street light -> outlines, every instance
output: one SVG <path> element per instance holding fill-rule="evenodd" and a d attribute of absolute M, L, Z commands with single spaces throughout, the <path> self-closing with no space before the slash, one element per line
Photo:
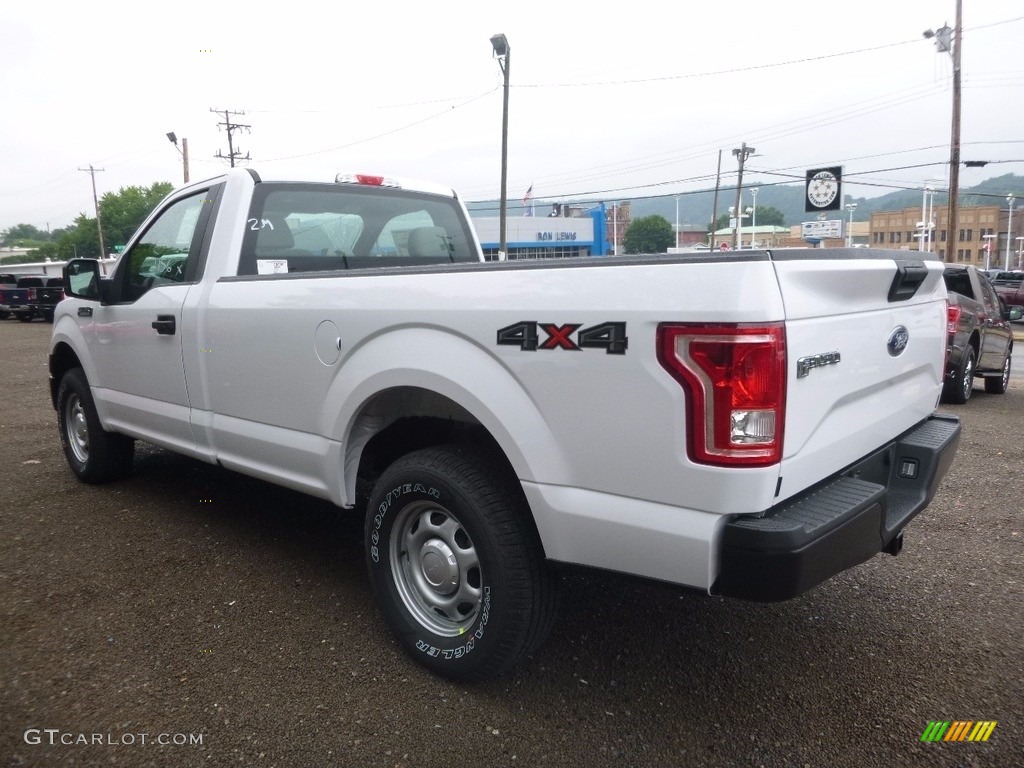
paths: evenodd
<path fill-rule="evenodd" d="M 506 250 L 507 242 L 506 238 L 507 200 L 507 164 L 508 130 L 509 81 L 510 75 L 510 47 L 505 34 L 496 34 L 490 38 L 495 56 L 503 73 L 504 83 L 503 102 L 501 166 L 500 232 L 500 238 L 498 259 L 503 261 L 506 257 Z"/>
<path fill-rule="evenodd" d="M 166 135 L 169 141 L 172 143 L 182 156 L 183 160 L 184 176 L 184 183 L 189 183 L 189 170 L 188 147 L 187 138 L 182 138 L 182 148 L 178 148 L 178 144 L 176 134 L 173 132 L 168 132 Z"/>
<path fill-rule="evenodd" d="M 935 219 L 934 201 L 936 190 L 934 185 L 938 185 L 942 180 L 926 181 L 925 191 L 927 203 L 926 208 L 925 220 L 928 224 L 926 244 L 926 249 L 929 253 L 932 252 L 933 235 L 937 225 Z"/>
<path fill-rule="evenodd" d="M 758 192 L 758 188 L 751 188 L 752 204 L 751 208 L 752 214 L 752 223 L 751 246 L 752 250 L 754 247 L 754 239 L 756 235 L 756 197 Z"/>
<path fill-rule="evenodd" d="M 986 234 L 981 237 L 986 240 L 985 247 L 985 264 L 984 269 L 987 271 L 990 267 L 990 256 L 992 249 L 993 251 L 992 241 L 997 239 L 999 235 L 993 234 Z"/>
<path fill-rule="evenodd" d="M 679 246 L 679 233 L 680 229 L 679 216 L 679 195 L 675 195 L 675 241 L 674 246 L 678 248 Z"/>
<path fill-rule="evenodd" d="M 847 240 L 846 247 L 852 247 L 852 228 L 854 211 L 857 207 L 857 203 L 851 203 L 844 206 L 849 213 L 849 224 L 847 234 Z"/>
<path fill-rule="evenodd" d="M 742 237 L 741 233 L 742 219 L 748 217 L 752 210 L 749 206 L 745 210 L 738 210 L 733 206 L 729 206 L 728 210 L 730 218 L 734 223 L 733 231 L 734 235 L 733 239 L 734 245 L 734 250 L 742 250 Z"/>
<path fill-rule="evenodd" d="M 1011 194 L 1006 197 L 1008 204 L 1008 216 L 1007 235 L 1006 250 L 1004 270 L 1009 271 L 1010 241 L 1012 237 L 1012 216 L 1015 198 L 1013 194 Z"/>

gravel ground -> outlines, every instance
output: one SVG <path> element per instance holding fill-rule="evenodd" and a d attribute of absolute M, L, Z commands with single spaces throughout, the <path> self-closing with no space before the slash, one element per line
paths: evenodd
<path fill-rule="evenodd" d="M 0 463 L 0 764 L 108 766 L 736 766 L 767 767 L 1024 766 L 1024 441 L 1024 377 L 1016 373 L 1006 396 L 987 396 L 980 387 L 966 406 L 950 407 L 965 423 L 959 456 L 934 503 L 907 529 L 905 550 L 897 559 L 882 554 L 800 598 L 769 606 L 698 595 L 600 574 L 565 574 L 562 613 L 550 641 L 514 675 L 466 688 L 435 678 L 407 660 L 387 633 L 375 610 L 363 569 L 360 520 L 319 501 L 140 444 L 133 478 L 98 488 L 77 483 L 65 465 L 48 396 L 45 364 L 50 325 L 0 322 L 0 369 L 3 373 Z M 998 720 L 987 743 L 920 743 L 921 734 L 931 720 Z"/>

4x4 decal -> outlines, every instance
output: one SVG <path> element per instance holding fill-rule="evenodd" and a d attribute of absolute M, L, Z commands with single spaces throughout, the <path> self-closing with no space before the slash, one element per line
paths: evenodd
<path fill-rule="evenodd" d="M 497 330 L 497 345 L 517 346 L 523 351 L 551 350 L 560 349 L 575 351 L 587 348 L 603 348 L 607 354 L 625 355 L 628 344 L 625 322 L 607 322 L 585 328 L 580 324 L 570 323 L 561 325 L 554 323 L 542 323 L 535 321 L 521 321 Z M 537 331 L 542 331 L 547 337 L 541 342 Z M 576 336 L 575 342 L 571 337 L 575 332 Z"/>

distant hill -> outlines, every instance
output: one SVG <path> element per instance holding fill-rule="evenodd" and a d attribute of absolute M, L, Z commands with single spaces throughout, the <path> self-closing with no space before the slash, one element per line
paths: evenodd
<path fill-rule="evenodd" d="M 1011 192 L 1018 198 L 1018 205 L 1024 216 L 1024 176 L 1006 174 L 988 179 L 972 187 L 961 187 L 959 202 L 964 207 L 995 204 L 1006 205 L 1005 196 Z M 787 226 L 807 221 L 815 215 L 804 212 L 804 188 L 802 183 L 760 187 L 756 198 L 758 207 L 774 207 L 782 212 Z M 857 221 L 867 221 L 872 212 L 904 209 L 922 205 L 922 190 L 898 190 L 881 196 L 868 198 L 847 197 L 846 203 L 857 203 L 853 219 Z M 714 193 L 713 189 L 679 194 L 679 224 L 707 225 L 711 219 Z M 623 202 L 630 201 L 633 218 L 658 214 L 675 224 L 676 200 L 674 195 L 636 199 L 618 198 Z M 479 215 L 498 216 L 499 201 L 483 201 L 467 204 L 470 211 Z M 718 214 L 722 216 L 735 201 L 735 187 L 729 188 L 723 187 L 719 192 Z M 551 202 L 539 199 L 534 201 L 535 216 L 546 216 L 551 209 Z M 508 201 L 508 216 L 522 216 L 525 210 L 520 199 Z M 936 206 L 948 205 L 947 194 L 936 194 L 935 201 Z M 751 206 L 750 188 L 744 187 L 743 206 Z M 559 200 L 587 207 L 598 204 L 592 201 Z M 844 211 L 841 215 L 845 219 L 848 214 Z"/>

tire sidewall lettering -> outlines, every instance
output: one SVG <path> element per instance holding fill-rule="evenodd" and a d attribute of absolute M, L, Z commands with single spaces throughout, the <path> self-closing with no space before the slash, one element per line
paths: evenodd
<path fill-rule="evenodd" d="M 440 490 L 430 487 L 418 482 L 414 483 L 404 483 L 396 486 L 388 492 L 384 500 L 378 506 L 374 519 L 374 524 L 371 534 L 370 556 L 373 563 L 379 564 L 380 560 L 379 542 L 381 537 L 380 532 L 385 520 L 395 501 L 410 493 L 421 493 L 438 501 L 442 500 Z"/>
<path fill-rule="evenodd" d="M 488 622 L 491 604 L 490 587 L 485 586 L 483 605 L 476 629 L 471 632 L 468 641 L 453 648 L 440 648 L 418 638 L 415 644 L 416 649 L 429 657 L 447 660 L 457 660 L 467 655 L 474 650 L 478 641 L 482 639 L 485 633 L 485 628 Z"/>

